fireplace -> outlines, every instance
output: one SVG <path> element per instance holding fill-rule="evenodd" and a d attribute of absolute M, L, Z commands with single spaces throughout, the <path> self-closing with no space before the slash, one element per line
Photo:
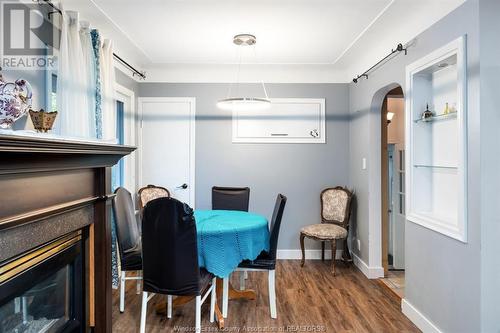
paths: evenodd
<path fill-rule="evenodd" d="M 43 332 L 83 332 L 85 324 L 83 300 L 82 295 L 84 275 L 84 264 L 82 234 L 80 230 L 29 251 L 11 260 L 0 263 L 0 333 Z"/>
<path fill-rule="evenodd" d="M 0 332 L 90 332 L 97 333 L 111 332 L 111 201 L 111 167 L 135 148 L 101 143 L 6 135 L 0 134 Z"/>

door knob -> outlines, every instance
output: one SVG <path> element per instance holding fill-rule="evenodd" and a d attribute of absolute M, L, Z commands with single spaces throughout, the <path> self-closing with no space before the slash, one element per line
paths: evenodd
<path fill-rule="evenodd" d="M 180 186 L 176 187 L 178 189 L 187 189 L 188 187 L 189 186 L 185 183 Z"/>

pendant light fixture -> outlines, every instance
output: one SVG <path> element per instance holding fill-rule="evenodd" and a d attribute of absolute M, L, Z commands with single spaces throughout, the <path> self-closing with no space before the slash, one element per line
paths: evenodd
<path fill-rule="evenodd" d="M 233 83 L 230 85 L 227 97 L 218 101 L 217 105 L 220 109 L 227 110 L 259 110 L 269 108 L 271 104 L 271 102 L 268 96 L 264 82 L 261 81 L 264 97 L 250 97 L 232 96 L 233 90 Z M 240 48 L 245 47 L 254 47 L 254 56 L 255 54 L 255 45 L 257 41 L 255 36 L 250 34 L 238 34 L 233 37 L 233 43 Z M 239 78 L 241 66 L 241 48 L 238 52 L 239 56 L 236 84 L 237 88 L 237 94 L 239 91 Z"/>

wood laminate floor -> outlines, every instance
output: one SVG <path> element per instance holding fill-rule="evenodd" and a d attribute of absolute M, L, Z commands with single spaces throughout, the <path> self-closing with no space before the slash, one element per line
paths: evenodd
<path fill-rule="evenodd" d="M 269 314 L 267 284 L 267 273 L 259 272 L 250 272 L 246 287 L 257 290 L 257 297 L 256 301 L 234 300 L 229 302 L 228 316 L 224 332 L 398 332 L 420 332 L 401 312 L 399 299 L 378 282 L 367 279 L 358 269 L 351 265 L 347 266 L 340 262 L 336 265 L 337 275 L 332 277 L 330 263 L 317 260 L 307 261 L 305 266 L 301 269 L 299 260 L 281 260 L 278 264 L 276 278 L 278 319 L 272 320 Z M 194 302 L 173 309 L 173 318 L 169 320 L 164 316 L 160 316 L 155 313 L 155 303 L 161 300 L 160 296 L 155 296 L 148 304 L 146 332 L 194 332 Z M 141 308 L 141 296 L 136 293 L 135 281 L 127 282 L 126 303 L 125 312 L 121 315 L 118 310 L 119 296 L 118 290 L 113 290 L 113 332 L 138 332 Z M 203 332 L 217 332 L 216 323 L 209 323 L 209 298 L 202 309 L 202 320 Z M 232 282 L 235 287 L 239 286 L 237 273 L 233 277 Z"/>
<path fill-rule="evenodd" d="M 393 292 L 400 298 L 404 298 L 405 288 L 405 272 L 403 271 L 395 271 L 389 270 L 386 277 L 379 279 L 383 283 Z"/>

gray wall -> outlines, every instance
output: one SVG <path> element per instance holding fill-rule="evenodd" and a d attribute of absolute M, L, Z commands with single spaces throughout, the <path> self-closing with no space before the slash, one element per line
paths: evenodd
<path fill-rule="evenodd" d="M 482 331 L 487 332 L 500 332 L 500 320 L 498 300 L 500 299 L 500 262 L 499 258 L 500 250 L 500 211 L 499 207 L 500 195 L 498 190 L 500 186 L 500 177 L 498 173 L 498 166 L 500 162 L 500 132 L 498 128 L 500 121 L 500 113 L 498 109 L 500 80 L 500 46 L 498 34 L 500 30 L 500 0 L 479 0 L 480 32 L 480 50 L 481 60 L 480 64 L 481 96 L 480 104 L 481 116 L 481 165 L 481 271 L 481 313 Z"/>
<path fill-rule="evenodd" d="M 479 154 L 480 149 L 479 106 L 479 65 L 478 4 L 476 0 L 470 0 L 417 37 L 416 45 L 410 48 L 407 56 L 401 55 L 389 62 L 370 76 L 369 80 L 361 80 L 360 84 L 350 84 L 350 108 L 352 119 L 350 130 L 350 183 L 357 190 L 358 202 L 356 225 L 357 236 L 361 241 L 361 251 L 354 250 L 364 261 L 372 266 L 380 264 L 379 258 L 368 250 L 368 244 L 378 232 L 370 228 L 380 220 L 380 201 L 375 200 L 377 187 L 380 190 L 380 174 L 373 172 L 380 163 L 380 112 L 381 98 L 396 83 L 405 88 L 405 66 L 462 35 L 467 33 L 468 117 L 468 166 L 469 170 L 468 187 L 468 242 L 465 244 L 415 224 L 407 221 L 405 238 L 406 284 L 405 298 L 438 327 L 445 332 L 480 332 L 480 219 L 479 179 L 480 175 Z M 368 170 L 361 170 L 361 157 L 368 157 Z"/>
<path fill-rule="evenodd" d="M 125 87 L 126 88 L 133 91 L 135 94 L 136 99 L 138 94 L 139 88 L 139 82 L 138 82 L 133 79 L 132 80 L 131 74 L 126 74 L 120 70 L 115 68 L 115 82 L 120 85 Z"/>
<path fill-rule="evenodd" d="M 196 208 L 207 209 L 211 207 L 211 189 L 212 185 L 233 186 L 247 186 L 251 187 L 250 210 L 270 217 L 277 193 L 284 193 L 288 198 L 279 243 L 279 249 L 299 249 L 298 234 L 302 226 L 320 221 L 320 210 L 319 193 L 323 188 L 334 185 L 346 185 L 348 181 L 349 132 L 348 115 L 348 84 L 273 84 L 267 85 L 270 97 L 325 98 L 327 119 L 327 144 L 232 144 L 231 112 L 217 109 L 216 101 L 227 96 L 228 84 L 190 84 L 140 83 L 139 88 L 139 96 L 144 97 L 168 96 L 173 97 L 196 97 Z M 240 91 L 244 94 L 261 94 L 259 85 L 248 84 L 241 87 Z M 305 245 L 311 248 L 317 244 L 309 243 Z"/>

